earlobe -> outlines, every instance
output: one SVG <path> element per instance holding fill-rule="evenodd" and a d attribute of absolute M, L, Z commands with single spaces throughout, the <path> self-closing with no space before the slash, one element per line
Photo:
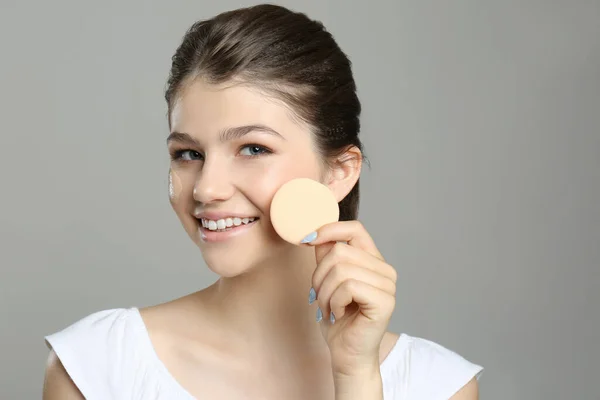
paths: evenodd
<path fill-rule="evenodd" d="M 362 152 L 356 146 L 352 146 L 337 157 L 331 162 L 331 167 L 328 185 L 333 192 L 338 202 L 342 201 L 345 198 L 355 185 L 359 178 L 362 166 Z"/>

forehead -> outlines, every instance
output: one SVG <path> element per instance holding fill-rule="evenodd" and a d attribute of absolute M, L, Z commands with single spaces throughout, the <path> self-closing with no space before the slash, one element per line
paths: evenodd
<path fill-rule="evenodd" d="M 290 109 L 283 102 L 248 85 L 236 84 L 213 85 L 198 79 L 186 86 L 174 103 L 171 114 L 171 130 L 193 134 L 206 134 L 219 131 L 225 127 L 241 126 L 253 124 L 259 124 L 268 126 L 284 135 L 302 132 L 306 135 L 309 131 L 309 127 L 298 120 Z"/>

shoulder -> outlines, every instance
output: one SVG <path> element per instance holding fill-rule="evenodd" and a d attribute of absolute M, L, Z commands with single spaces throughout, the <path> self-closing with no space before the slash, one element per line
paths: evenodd
<path fill-rule="evenodd" d="M 483 371 L 482 367 L 466 359 L 457 353 L 437 343 L 423 338 L 409 337 L 410 346 L 412 376 L 419 394 L 416 398 L 429 398 L 433 399 L 452 398 L 457 400 L 464 397 L 465 393 L 471 390 Z"/>
<path fill-rule="evenodd" d="M 50 350 L 46 367 L 45 391 L 51 400 L 51 394 L 57 390 L 69 390 L 69 393 L 79 392 L 87 398 L 101 395 L 102 398 L 110 398 L 109 390 L 119 385 L 121 377 L 126 374 L 132 366 L 130 357 L 125 357 L 126 352 L 130 355 L 135 354 L 136 338 L 140 333 L 139 328 L 135 322 L 135 308 L 119 308 L 98 311 L 79 319 L 61 330 L 45 336 L 46 345 Z"/>
<path fill-rule="evenodd" d="M 47 359 L 43 387 L 43 400 L 57 400 L 62 399 L 83 400 L 84 398 L 80 391 L 70 377 L 54 351 L 51 349 Z"/>
<path fill-rule="evenodd" d="M 54 350 L 57 354 L 59 358 L 62 358 L 60 353 L 70 347 L 76 347 L 86 355 L 90 356 L 98 352 L 98 346 L 102 345 L 106 346 L 110 345 L 135 333 L 135 330 L 131 330 L 132 320 L 135 310 L 134 308 L 117 308 L 99 311 L 92 313 L 81 318 L 60 330 L 50 334 L 44 337 L 47 347 Z"/>
<path fill-rule="evenodd" d="M 407 398 L 432 399 L 472 400 L 477 398 L 477 382 L 484 368 L 468 360 L 457 353 L 439 344 L 427 339 L 402 334 L 382 366 L 389 387 L 394 387 L 396 391 L 404 393 Z"/>

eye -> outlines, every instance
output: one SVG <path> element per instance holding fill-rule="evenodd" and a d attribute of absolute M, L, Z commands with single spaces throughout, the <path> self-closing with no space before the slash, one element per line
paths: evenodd
<path fill-rule="evenodd" d="M 197 151 L 188 149 L 186 150 L 179 150 L 175 151 L 172 155 L 173 160 L 193 161 L 198 160 L 202 160 L 203 158 L 202 154 Z"/>
<path fill-rule="evenodd" d="M 270 151 L 264 147 L 259 145 L 248 145 L 243 147 L 242 147 L 240 151 L 240 155 L 251 157 L 255 157 L 264 154 L 270 153 Z"/>

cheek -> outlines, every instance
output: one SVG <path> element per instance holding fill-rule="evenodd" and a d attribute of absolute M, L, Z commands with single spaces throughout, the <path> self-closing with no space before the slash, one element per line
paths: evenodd
<path fill-rule="evenodd" d="M 193 190 L 194 176 L 192 172 L 182 168 L 178 170 L 171 168 L 169 171 L 169 184 L 168 188 L 170 204 L 186 230 L 190 233 L 196 229 L 196 221 L 190 214 L 193 207 Z"/>
<path fill-rule="evenodd" d="M 189 212 L 189 208 L 190 204 L 193 200 L 193 195 L 194 175 L 193 171 L 182 168 L 179 169 L 171 167 L 169 171 L 169 178 L 168 193 L 171 206 L 178 214 L 181 212 Z"/>
<path fill-rule="evenodd" d="M 169 169 L 169 183 L 168 188 L 170 201 L 175 204 L 179 200 L 182 190 L 182 184 L 181 179 L 177 173 L 173 169 Z"/>
<path fill-rule="evenodd" d="M 259 207 L 267 216 L 271 201 L 276 192 L 282 185 L 291 180 L 297 178 L 308 178 L 316 180 L 321 180 L 321 171 L 316 161 L 308 162 L 299 162 L 296 160 L 283 160 L 279 159 L 271 163 L 258 163 L 253 166 L 247 166 L 240 173 L 241 179 L 240 187 L 257 207 Z"/>

